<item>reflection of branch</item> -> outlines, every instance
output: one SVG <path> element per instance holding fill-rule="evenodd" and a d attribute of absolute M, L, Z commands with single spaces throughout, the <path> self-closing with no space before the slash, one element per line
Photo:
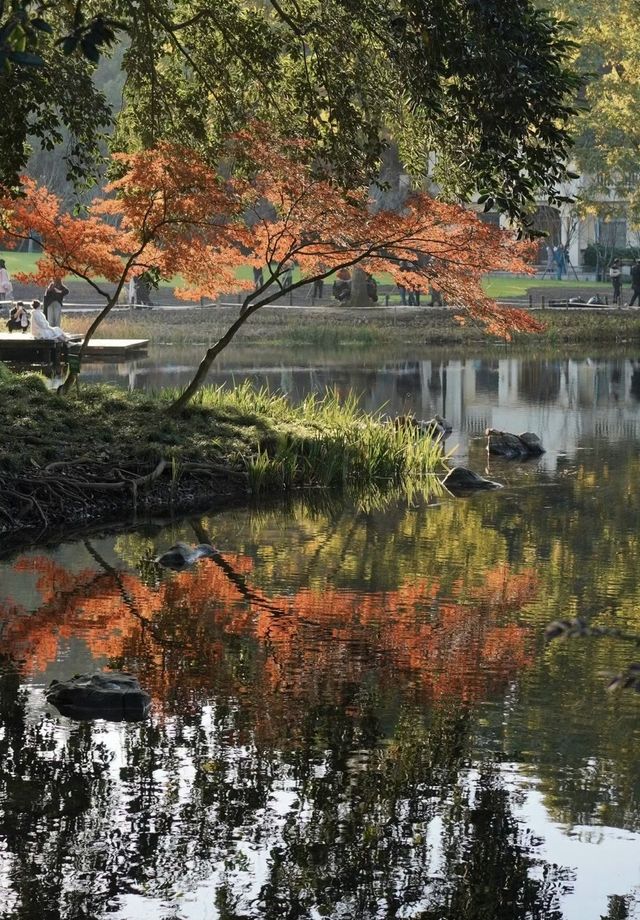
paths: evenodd
<path fill-rule="evenodd" d="M 579 617 L 574 619 L 566 619 L 554 621 L 548 625 L 545 631 L 545 640 L 549 642 L 555 639 L 563 639 L 589 637 L 602 637 L 613 638 L 640 646 L 640 635 L 626 632 L 617 627 L 608 627 L 592 626 L 584 619 Z M 605 672 L 601 675 L 608 678 L 607 691 L 630 689 L 640 692 L 640 664 L 632 663 L 620 673 Z"/>
<path fill-rule="evenodd" d="M 609 627 L 591 626 L 584 618 L 557 620 L 549 624 L 545 630 L 545 638 L 547 642 L 556 639 L 562 639 L 588 637 L 610 637 L 640 645 L 640 635 L 626 632 L 617 627 Z"/>
<path fill-rule="evenodd" d="M 159 644 L 165 647 L 177 647 L 184 648 L 186 643 L 167 639 L 158 634 L 158 630 L 156 624 L 151 620 L 143 616 L 140 612 L 134 600 L 127 590 L 118 571 L 102 557 L 89 540 L 84 540 L 83 543 L 87 551 L 104 571 L 111 576 L 117 585 L 120 593 L 125 604 L 133 616 L 148 629 L 153 639 Z"/>
<path fill-rule="evenodd" d="M 277 616 L 285 616 L 290 615 L 286 610 L 273 604 L 249 587 L 243 575 L 237 572 L 231 564 L 216 550 L 214 555 L 209 557 L 224 573 L 228 579 L 232 582 L 245 599 L 262 607 Z M 213 545 L 206 531 L 199 520 L 191 520 L 190 524 L 199 542 Z"/>
<path fill-rule="evenodd" d="M 237 572 L 233 567 L 217 550 L 214 555 L 209 557 L 214 563 L 220 567 L 230 581 L 236 586 L 238 590 L 247 600 L 268 611 L 277 617 L 292 617 L 295 612 L 273 604 L 263 596 L 248 586 L 245 577 Z M 212 545 L 211 539 L 199 520 L 192 519 L 190 523 L 198 541 Z M 296 614 L 297 622 L 305 625 L 325 629 L 324 624 Z"/>

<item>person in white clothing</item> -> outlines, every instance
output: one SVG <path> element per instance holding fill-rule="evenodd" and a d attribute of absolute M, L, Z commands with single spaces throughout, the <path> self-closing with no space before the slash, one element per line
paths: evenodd
<path fill-rule="evenodd" d="M 50 325 L 42 310 L 42 303 L 38 300 L 32 301 L 31 326 L 31 333 L 35 339 L 41 339 L 65 342 L 70 341 L 70 336 L 65 333 L 60 327 Z"/>
<path fill-rule="evenodd" d="M 609 274 L 613 289 L 613 303 L 619 307 L 621 306 L 622 267 L 620 262 L 618 259 L 614 259 L 610 268 Z"/>
<path fill-rule="evenodd" d="M 13 287 L 6 267 L 5 259 L 0 259 L 0 300 L 13 300 Z"/>

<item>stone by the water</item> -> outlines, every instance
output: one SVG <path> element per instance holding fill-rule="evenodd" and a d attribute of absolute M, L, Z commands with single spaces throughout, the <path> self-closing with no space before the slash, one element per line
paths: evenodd
<path fill-rule="evenodd" d="M 437 414 L 429 420 L 417 419 L 412 415 L 406 415 L 398 416 L 394 421 L 394 425 L 397 427 L 407 426 L 418 430 L 422 433 L 430 437 L 444 440 L 449 437 L 453 429 L 451 423 L 441 416 Z"/>
<path fill-rule="evenodd" d="M 139 721 L 145 718 L 148 713 L 151 701 L 149 694 L 142 690 L 137 679 L 131 675 L 115 672 L 107 672 L 88 675 L 77 675 L 66 681 L 53 680 L 46 693 L 47 701 L 53 704 L 62 715 L 81 720 L 87 720 L 100 718 L 112 721 Z"/>
<path fill-rule="evenodd" d="M 501 484 L 484 478 L 475 472 L 463 467 L 454 467 L 445 478 L 442 482 L 448 491 L 455 495 L 459 493 L 466 493 L 470 491 L 476 490 L 485 491 L 503 488 Z"/>
<path fill-rule="evenodd" d="M 519 439 L 524 443 L 530 455 L 540 455 L 545 453 L 541 440 L 535 433 L 529 432 L 525 432 L 519 435 Z"/>
<path fill-rule="evenodd" d="M 534 456 L 539 456 L 545 452 L 540 439 L 537 435 L 531 432 L 526 432 L 519 435 L 490 428 L 485 431 L 487 438 L 487 449 L 489 453 L 507 459 L 524 459 Z"/>

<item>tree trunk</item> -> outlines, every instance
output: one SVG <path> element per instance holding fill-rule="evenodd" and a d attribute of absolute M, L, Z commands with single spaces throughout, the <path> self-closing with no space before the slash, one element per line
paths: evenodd
<path fill-rule="evenodd" d="M 65 380 L 58 389 L 59 394 L 66 395 L 77 382 L 80 374 L 80 369 L 81 363 L 85 355 L 89 344 L 95 332 L 109 313 L 113 307 L 118 301 L 123 284 L 123 281 L 117 286 L 115 294 L 108 301 L 105 307 L 100 312 L 91 324 L 83 340 L 78 356 L 77 370 L 70 371 Z"/>
<path fill-rule="evenodd" d="M 234 337 L 236 333 L 257 310 L 275 301 L 285 294 L 290 294 L 303 285 L 313 285 L 316 280 L 325 280 L 334 270 L 330 269 L 325 272 L 317 275 L 312 275 L 291 285 L 275 292 L 255 302 L 251 302 L 253 297 L 265 291 L 270 282 L 266 284 L 257 292 L 250 293 L 240 308 L 240 315 L 217 342 L 207 350 L 193 378 L 177 399 L 166 408 L 167 415 L 177 415 L 189 402 L 204 382 L 215 358 L 224 350 Z M 345 262 L 343 267 L 352 269 L 352 284 L 356 280 L 356 276 L 360 276 L 357 283 L 362 286 L 365 298 L 362 306 L 366 306 L 370 303 L 367 293 L 367 273 L 354 267 L 357 259 L 353 259 Z"/>
<path fill-rule="evenodd" d="M 193 378 L 177 399 L 165 410 L 170 415 L 177 415 L 188 403 L 202 385 L 216 357 L 230 342 L 238 331 L 255 311 L 267 303 L 271 302 L 278 297 L 280 292 L 256 304 L 250 304 L 248 298 L 242 306 L 238 319 L 232 324 L 224 335 L 212 346 L 208 349 L 201 361 Z"/>
<path fill-rule="evenodd" d="M 368 276 L 366 272 L 360 268 L 354 267 L 352 271 L 351 284 L 351 296 L 346 305 L 357 308 L 365 308 L 371 305 L 371 300 L 367 289 Z"/>

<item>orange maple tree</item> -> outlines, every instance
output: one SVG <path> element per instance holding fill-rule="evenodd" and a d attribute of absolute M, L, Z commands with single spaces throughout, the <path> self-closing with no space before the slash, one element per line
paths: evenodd
<path fill-rule="evenodd" d="M 216 357 L 256 310 L 304 284 L 325 278 L 340 269 L 358 266 L 370 273 L 387 272 L 406 287 L 439 289 L 456 308 L 462 323 L 467 317 L 482 323 L 490 332 L 508 338 L 513 331 L 536 331 L 542 327 L 525 311 L 501 307 L 485 295 L 479 281 L 488 271 L 527 271 L 528 246 L 516 242 L 512 234 L 481 222 L 472 212 L 417 191 L 409 197 L 400 211 L 374 209 L 367 188 L 346 190 L 329 178 L 318 174 L 306 159 L 304 142 L 273 138 L 263 125 L 254 125 L 230 138 L 224 169 L 213 169 L 193 150 L 168 144 L 136 153 L 113 155 L 120 176 L 105 187 L 105 197 L 95 200 L 85 218 L 63 213 L 58 197 L 25 178 L 21 197 L 0 196 L 0 242 L 9 245 L 23 239 L 37 239 L 45 250 L 36 273 L 22 279 L 42 281 L 54 274 L 71 274 L 85 280 L 105 298 L 105 306 L 88 329 L 81 351 L 117 301 L 123 286 L 132 273 L 153 269 L 158 278 L 168 280 L 179 273 L 185 282 L 178 296 L 214 298 L 225 290 L 248 289 L 238 318 L 207 352 L 195 376 L 171 408 L 177 412 L 198 389 Z M 264 283 L 256 288 L 238 279 L 237 269 L 246 264 L 264 267 Z M 295 281 L 287 271 L 294 262 L 299 269 Z M 107 291 L 99 276 L 116 286 Z"/>

